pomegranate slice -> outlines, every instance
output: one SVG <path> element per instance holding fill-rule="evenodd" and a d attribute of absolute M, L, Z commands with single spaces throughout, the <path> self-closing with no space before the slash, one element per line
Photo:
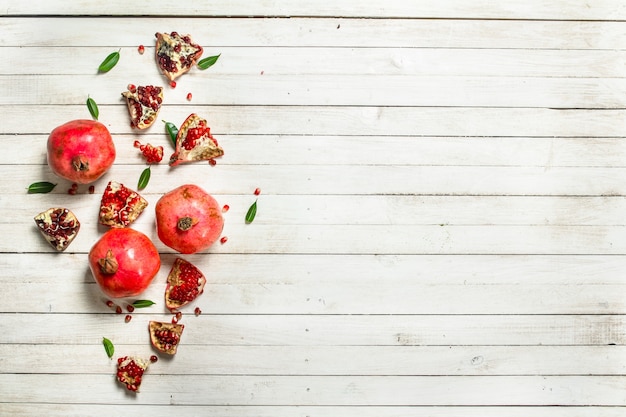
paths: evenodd
<path fill-rule="evenodd" d="M 133 223 L 147 206 L 148 202 L 136 192 L 115 181 L 110 181 L 107 186 L 102 196 L 99 217 L 100 223 L 115 228 L 121 228 L 126 227 Z"/>
<path fill-rule="evenodd" d="M 184 325 L 164 322 L 150 321 L 149 324 L 149 330 L 151 342 L 155 349 L 161 352 L 172 355 L 176 353 L 178 345 L 184 329 Z"/>
<path fill-rule="evenodd" d="M 217 141 L 211 134 L 207 122 L 196 114 L 191 113 L 180 127 L 176 140 L 176 148 L 170 159 L 169 165 L 174 166 L 183 163 L 205 160 L 209 161 L 217 157 L 224 155 L 224 150 L 219 146 Z"/>
<path fill-rule="evenodd" d="M 165 291 L 165 300 L 166 306 L 170 311 L 174 311 L 196 299 L 203 291 L 206 282 L 206 278 L 198 268 L 191 263 L 180 258 L 176 258 L 167 278 L 167 285 Z"/>
<path fill-rule="evenodd" d="M 66 208 L 51 208 L 34 217 L 34 220 L 37 225 L 39 230 L 49 244 L 58 251 L 64 251 L 75 238 L 80 228 L 80 224 L 73 212 Z"/>
<path fill-rule="evenodd" d="M 149 360 L 129 356 L 126 356 L 118 358 L 118 364 L 116 376 L 118 381 L 125 385 L 128 390 L 134 392 L 138 392 L 142 381 L 143 375 L 149 364 Z"/>
<path fill-rule="evenodd" d="M 176 32 L 166 33 L 157 33 L 155 34 L 156 40 L 156 45 L 155 52 L 157 65 L 163 74 L 171 81 L 188 72 L 201 56 L 203 52 L 203 48 L 199 45 L 194 43 L 189 35 L 181 35 Z"/>
<path fill-rule="evenodd" d="M 131 126 L 138 129 L 145 129 L 151 126 L 157 120 L 157 116 L 161 107 L 163 99 L 163 88 L 158 86 L 137 86 L 130 84 L 127 91 L 122 94 L 126 101 L 131 121 Z"/>

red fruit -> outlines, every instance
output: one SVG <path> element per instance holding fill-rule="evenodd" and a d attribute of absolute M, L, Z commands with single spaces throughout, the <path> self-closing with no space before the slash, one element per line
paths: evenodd
<path fill-rule="evenodd" d="M 160 240 L 167 246 L 181 253 L 192 254 L 206 249 L 218 240 L 224 225 L 224 220 L 221 213 L 221 207 L 214 198 L 201 188 L 192 184 L 186 184 L 171 191 L 162 196 L 158 201 L 155 208 L 157 233 Z"/>
<path fill-rule="evenodd" d="M 165 299 L 166 307 L 172 312 L 189 303 L 197 298 L 201 294 L 206 283 L 206 279 L 200 270 L 195 266 L 189 262 L 180 258 L 176 258 L 167 279 L 167 285 L 165 291 Z"/>
<path fill-rule="evenodd" d="M 39 230 L 49 244 L 58 251 L 64 251 L 75 238 L 80 228 L 80 223 L 74 214 L 68 208 L 51 208 L 34 217 L 34 220 L 37 225 Z"/>
<path fill-rule="evenodd" d="M 73 120 L 54 129 L 49 136 L 47 144 L 47 161 L 52 171 L 58 176 L 77 183 L 84 184 L 93 182 L 102 176 L 112 165 L 116 156 L 116 152 L 112 138 L 107 128 L 100 122 L 93 120 Z"/>
<path fill-rule="evenodd" d="M 99 215 L 99 220 L 101 224 L 116 228 L 121 228 L 126 227 L 133 223 L 147 206 L 148 202 L 140 195 L 136 192 L 126 187 L 122 184 L 110 180 L 102 196 Z"/>
<path fill-rule="evenodd" d="M 149 143 L 145 145 L 141 144 L 139 141 L 135 141 L 134 146 L 140 150 L 145 159 L 147 164 L 158 164 L 162 160 L 163 156 L 163 146 L 154 146 Z"/>
<path fill-rule="evenodd" d="M 180 324 L 150 321 L 149 326 L 150 339 L 153 346 L 161 352 L 173 355 L 176 353 L 178 345 L 184 329 L 184 325 Z"/>
<path fill-rule="evenodd" d="M 118 365 L 116 375 L 118 381 L 125 385 L 129 391 L 138 392 L 141 384 L 143 375 L 149 364 L 149 361 L 144 359 L 127 356 L 118 358 Z"/>
<path fill-rule="evenodd" d="M 145 48 L 144 45 L 140 45 L 139 44 L 138 49 L 139 54 L 143 54 L 145 52 Z"/>
<path fill-rule="evenodd" d="M 158 272 L 161 264 L 159 253 L 153 243 L 145 234 L 130 228 L 113 228 L 106 232 L 94 245 L 91 249 L 88 256 L 90 269 L 96 281 L 107 296 L 115 298 L 135 296 L 141 294 L 150 284 Z"/>
<path fill-rule="evenodd" d="M 218 144 L 216 140 L 211 134 L 206 121 L 195 114 L 190 114 L 180 127 L 176 139 L 176 148 L 170 159 L 169 165 L 174 166 L 185 163 L 203 160 L 211 161 L 215 158 L 223 155 L 224 151 Z"/>
<path fill-rule="evenodd" d="M 175 32 L 168 33 L 155 33 L 156 39 L 155 57 L 158 67 L 165 76 L 173 83 L 172 87 L 175 87 L 173 80 L 187 72 L 192 68 L 203 53 L 203 48 L 198 44 L 194 43 L 189 35 L 181 35 Z"/>
<path fill-rule="evenodd" d="M 131 84 L 128 87 L 128 91 L 121 93 L 126 101 L 131 121 L 131 126 L 140 129 L 145 129 L 151 126 L 156 120 L 163 101 L 163 88 L 159 86 L 154 86 L 150 85 L 144 86 L 135 86 Z"/>

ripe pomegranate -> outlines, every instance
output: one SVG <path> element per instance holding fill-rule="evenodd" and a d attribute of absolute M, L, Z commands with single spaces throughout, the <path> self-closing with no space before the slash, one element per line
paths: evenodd
<path fill-rule="evenodd" d="M 158 272 L 161 264 L 159 253 L 153 243 L 145 234 L 130 228 L 113 228 L 108 231 L 94 244 L 89 253 L 89 266 L 96 281 L 107 296 L 114 298 L 136 296 L 143 292 L 150 284 Z"/>
<path fill-rule="evenodd" d="M 221 211 L 221 207 L 214 198 L 201 188 L 192 184 L 185 184 L 163 195 L 158 201 L 155 207 L 157 233 L 160 240 L 169 247 L 183 254 L 192 254 L 206 249 L 218 240 L 224 225 L 224 221 Z"/>
<path fill-rule="evenodd" d="M 49 136 L 47 144 L 47 160 L 52 171 L 58 176 L 79 184 L 87 184 L 93 182 L 102 176 L 112 165 L 116 156 L 116 150 L 111 135 L 106 126 L 96 120 L 73 120 L 55 128 Z"/>

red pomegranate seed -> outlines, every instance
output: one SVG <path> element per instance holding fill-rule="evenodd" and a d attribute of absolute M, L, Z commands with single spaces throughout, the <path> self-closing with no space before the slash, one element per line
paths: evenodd
<path fill-rule="evenodd" d="M 127 311 L 130 313 L 132 313 L 134 310 L 135 309 L 133 305 L 129 304 L 126 307 Z"/>
<path fill-rule="evenodd" d="M 217 162 L 216 161 L 214 158 L 210 158 L 212 159 L 208 159 L 210 160 L 208 161 L 211 166 L 215 166 Z"/>
<path fill-rule="evenodd" d="M 222 238 L 221 236 L 220 242 L 221 244 L 225 244 L 228 240 L 228 237 L 227 236 L 223 236 Z"/>
<path fill-rule="evenodd" d="M 121 314 L 122 312 L 122 308 L 120 306 L 116 306 L 116 314 Z"/>
<path fill-rule="evenodd" d="M 190 92 L 189 92 L 186 97 L 187 100 L 190 101 L 191 101 L 192 97 L 192 93 Z"/>
<path fill-rule="evenodd" d="M 229 204 L 228 206 L 227 204 L 222 207 L 222 212 L 224 213 L 228 211 L 230 207 L 229 208 Z"/>
<path fill-rule="evenodd" d="M 127 314 L 125 317 L 125 322 L 127 323 L 131 321 L 132 317 L 130 314 Z"/>
<path fill-rule="evenodd" d="M 132 93 L 136 92 L 136 86 L 133 84 L 128 84 L 127 89 Z"/>
<path fill-rule="evenodd" d="M 154 363 L 158 361 L 158 357 L 156 355 L 152 355 L 151 357 L 150 355 L 150 360 L 153 364 Z"/>
<path fill-rule="evenodd" d="M 74 195 L 78 192 L 77 191 L 75 188 L 72 188 L 68 189 L 68 194 L 73 195 Z"/>
<path fill-rule="evenodd" d="M 78 189 L 78 185 L 77 183 L 73 183 L 71 186 L 72 189 L 76 190 Z"/>
<path fill-rule="evenodd" d="M 113 301 L 109 300 L 108 300 L 104 303 L 110 308 L 112 308 L 114 305 Z"/>
<path fill-rule="evenodd" d="M 139 44 L 138 49 L 139 54 L 143 54 L 145 52 L 145 48 L 144 45 L 140 45 Z"/>
<path fill-rule="evenodd" d="M 254 192 L 254 194 L 258 196 L 259 194 L 260 196 L 261 190 L 260 188 L 256 188 Z"/>
<path fill-rule="evenodd" d="M 95 187 L 96 186 L 93 185 L 89 186 L 89 192 L 90 194 L 94 194 L 95 192 Z"/>
<path fill-rule="evenodd" d="M 201 314 L 201 309 L 199 307 L 195 307 L 194 312 L 195 315 L 198 316 Z"/>
<path fill-rule="evenodd" d="M 175 81 L 171 81 L 170 84 L 171 87 L 174 88 L 175 88 L 177 84 L 176 83 Z"/>

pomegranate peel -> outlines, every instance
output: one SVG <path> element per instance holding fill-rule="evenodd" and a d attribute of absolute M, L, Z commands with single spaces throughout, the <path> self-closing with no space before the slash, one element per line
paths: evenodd
<path fill-rule="evenodd" d="M 161 352 L 172 355 L 176 354 L 179 343 L 184 329 L 184 325 L 164 322 L 150 321 L 149 324 L 149 331 L 151 343 L 155 349 Z"/>
<path fill-rule="evenodd" d="M 73 212 L 66 208 L 62 208 L 54 207 L 38 214 L 34 219 L 38 229 L 49 244 L 58 251 L 64 251 L 76 237 L 80 229 L 80 223 Z"/>
<path fill-rule="evenodd" d="M 197 298 L 203 291 L 206 282 L 206 278 L 196 266 L 189 262 L 180 258 L 176 258 L 167 278 L 167 285 L 165 291 L 165 300 L 166 306 L 170 311 L 174 311 L 191 302 Z"/>

